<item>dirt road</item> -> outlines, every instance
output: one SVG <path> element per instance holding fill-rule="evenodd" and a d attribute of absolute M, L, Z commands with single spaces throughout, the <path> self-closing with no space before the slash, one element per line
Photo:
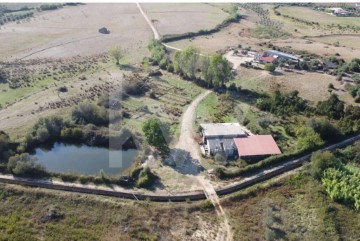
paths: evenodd
<path fill-rule="evenodd" d="M 196 109 L 201 100 L 202 100 L 212 92 L 211 90 L 207 90 L 207 91 L 200 95 L 189 105 L 182 118 L 181 127 L 180 137 L 178 142 L 176 146 L 176 149 L 186 150 L 190 154 L 189 157 L 190 159 L 201 161 L 201 157 L 199 153 L 199 146 L 196 142 L 194 138 L 193 125 Z M 229 241 L 232 240 L 232 235 L 230 226 L 227 218 L 225 213 L 220 204 L 218 196 L 213 186 L 210 181 L 201 175 L 197 175 L 196 177 L 199 182 L 202 186 L 207 197 L 212 202 L 216 209 L 217 214 L 222 218 L 223 222 L 218 233 L 216 240 L 222 241 L 225 240 Z"/>
<path fill-rule="evenodd" d="M 204 93 L 200 95 L 189 105 L 182 118 L 181 127 L 180 137 L 178 142 L 176 145 L 176 149 L 184 150 L 190 153 L 187 159 L 190 159 L 201 162 L 201 157 L 199 153 L 199 147 L 194 138 L 193 131 L 193 122 L 197 107 L 201 100 L 202 100 L 213 91 L 209 90 Z M 220 204 L 218 195 L 217 195 L 214 187 L 209 180 L 200 175 L 195 175 L 197 179 L 202 186 L 207 197 L 213 204 L 219 217 L 221 217 L 222 223 L 218 233 L 217 234 L 216 240 L 221 241 L 229 241 L 233 240 L 232 237 L 231 227 L 230 226 L 228 220 L 224 211 Z M 154 39 L 160 39 L 160 36 L 156 29 L 150 20 L 141 7 L 139 3 L 137 3 L 137 7 L 152 30 L 154 35 Z M 175 48 L 164 44 L 165 47 L 170 48 L 176 50 L 180 50 L 182 49 Z"/>

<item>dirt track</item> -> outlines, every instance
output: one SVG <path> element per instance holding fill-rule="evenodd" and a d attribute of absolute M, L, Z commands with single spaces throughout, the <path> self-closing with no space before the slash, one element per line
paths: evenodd
<path fill-rule="evenodd" d="M 196 162 L 201 162 L 201 157 L 199 153 L 199 148 L 194 138 L 193 131 L 193 124 L 194 118 L 198 104 L 208 95 L 213 92 L 211 90 L 207 90 L 206 92 L 198 96 L 188 107 L 182 116 L 181 127 L 180 135 L 178 143 L 176 145 L 176 150 L 184 150 L 189 153 L 188 159 L 194 160 Z M 226 214 L 220 204 L 219 198 L 216 192 L 214 187 L 209 180 L 200 175 L 194 175 L 199 182 L 203 188 L 207 198 L 212 202 L 215 207 L 217 213 L 219 217 L 223 218 L 223 221 L 217 233 L 216 240 L 221 241 L 229 241 L 233 240 L 232 232 Z M 146 21 L 149 25 L 153 32 L 155 39 L 159 39 L 159 34 L 154 26 L 145 13 L 142 9 L 139 3 L 136 3 L 141 13 L 144 17 Z"/>

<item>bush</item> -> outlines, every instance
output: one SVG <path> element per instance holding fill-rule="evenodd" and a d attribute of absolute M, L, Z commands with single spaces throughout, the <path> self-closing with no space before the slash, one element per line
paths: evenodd
<path fill-rule="evenodd" d="M 90 123 L 96 125 L 101 125 L 108 124 L 109 122 L 109 114 L 107 110 L 103 107 L 100 107 L 92 103 L 82 103 L 73 109 L 73 110 L 71 115 L 76 124 L 88 124 Z"/>
<path fill-rule="evenodd" d="M 313 153 L 311 157 L 311 166 L 310 170 L 312 176 L 320 180 L 322 176 L 324 170 L 331 167 L 336 167 L 339 165 L 339 161 L 337 159 L 330 151 L 325 151 L 323 152 L 319 151 L 314 153 Z"/>
<path fill-rule="evenodd" d="M 59 87 L 58 91 L 61 92 L 67 92 L 68 90 L 69 89 L 65 86 L 61 86 L 63 87 Z"/>
<path fill-rule="evenodd" d="M 159 63 L 159 67 L 164 70 L 168 67 L 167 66 L 168 61 L 165 57 L 163 60 L 162 58 L 160 62 Z"/>
<path fill-rule="evenodd" d="M 15 175 L 19 176 L 23 176 L 36 177 L 46 176 L 47 174 L 44 167 L 41 165 L 37 163 L 37 159 L 32 157 L 27 153 L 22 153 L 24 154 L 17 155 L 10 157 L 7 165 L 8 171 Z"/>
<path fill-rule="evenodd" d="M 265 63 L 264 69 L 272 73 L 273 72 L 275 71 L 276 67 L 275 65 L 271 63 L 267 63 L 266 65 Z"/>
<path fill-rule="evenodd" d="M 40 118 L 34 125 L 30 131 L 30 132 L 26 137 L 27 148 L 29 148 L 37 144 L 42 144 L 42 143 L 56 139 L 60 137 L 61 131 L 64 127 L 70 125 L 66 122 L 65 122 L 63 118 L 58 116 L 49 116 L 51 117 Z"/>
<path fill-rule="evenodd" d="M 140 188 L 149 188 L 153 183 L 156 179 L 156 176 L 153 174 L 148 166 L 147 166 L 141 170 L 139 174 L 138 180 L 136 184 L 137 187 Z"/>
<path fill-rule="evenodd" d="M 163 122 L 158 119 L 151 119 L 145 122 L 144 123 L 142 129 L 145 135 L 145 137 L 147 141 L 150 145 L 155 146 L 162 154 L 166 154 L 170 151 L 169 150 L 168 142 L 170 138 L 170 127 L 168 123 Z"/>
<path fill-rule="evenodd" d="M 0 132 L 0 163 L 5 161 L 8 157 L 9 151 L 9 137 L 5 132 L 1 131 Z"/>
<path fill-rule="evenodd" d="M 170 73 L 174 72 L 174 67 L 172 63 L 168 63 L 167 67 L 167 71 L 172 72 Z"/>

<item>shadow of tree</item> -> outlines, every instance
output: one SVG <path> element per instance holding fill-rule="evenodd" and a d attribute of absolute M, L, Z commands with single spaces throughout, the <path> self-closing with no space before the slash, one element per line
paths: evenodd
<path fill-rule="evenodd" d="M 172 167 L 173 167 L 173 169 L 182 174 L 197 175 L 204 169 L 201 165 L 199 160 L 195 159 L 192 158 L 189 152 L 182 149 L 171 149 L 170 153 L 166 159 L 165 158 L 164 163 Z"/>

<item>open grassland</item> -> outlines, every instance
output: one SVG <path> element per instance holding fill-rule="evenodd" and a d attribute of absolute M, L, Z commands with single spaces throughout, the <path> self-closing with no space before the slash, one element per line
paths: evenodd
<path fill-rule="evenodd" d="M 316 38 L 317 41 L 309 41 L 305 39 L 299 39 L 277 40 L 273 40 L 272 42 L 275 46 L 282 47 L 290 47 L 295 50 L 300 51 L 304 50 L 310 53 L 318 55 L 326 58 L 334 55 L 337 53 L 346 61 L 351 61 L 351 59 L 359 57 L 360 51 L 358 48 L 347 47 L 336 47 L 333 45 L 326 44 L 321 42 L 323 40 Z M 341 46 L 341 39 L 339 42 Z"/>
<path fill-rule="evenodd" d="M 20 187 L 20 186 L 0 184 L 0 240 L 57 240 L 166 240 L 214 240 L 218 227 L 218 223 L 215 212 L 207 202 L 199 202 L 186 204 L 160 204 L 148 202 L 136 202 L 113 198 L 90 195 L 76 194 L 46 190 Z"/>
<path fill-rule="evenodd" d="M 287 15 L 295 18 L 304 20 L 309 21 L 319 22 L 320 25 L 327 25 L 331 24 L 338 25 L 338 24 L 343 25 L 360 26 L 360 18 L 356 17 L 338 17 L 327 13 L 314 10 L 310 8 L 305 7 L 289 6 L 282 6 L 278 8 L 278 10 L 282 15 Z"/>
<path fill-rule="evenodd" d="M 2 26 L 0 30 L 0 57 L 22 58 L 63 58 L 77 56 L 77 55 L 86 56 L 107 52 L 113 45 L 121 45 L 122 49 L 130 54 L 132 63 L 140 61 L 146 52 L 146 47 L 148 40 L 152 38 L 152 32 L 143 18 L 135 4 L 90 4 L 73 7 L 65 7 L 58 10 L 38 13 L 28 22 L 23 22 L 19 24 L 11 23 Z M 102 27 L 106 27 L 110 30 L 111 34 L 99 34 L 98 29 Z"/>
<path fill-rule="evenodd" d="M 223 11 L 218 7 L 213 6 L 208 4 L 200 3 L 150 3 L 142 4 L 142 7 L 161 35 L 168 34 L 179 34 L 189 32 L 196 32 L 203 29 L 209 29 L 213 28 L 218 24 L 222 22 L 228 15 L 227 13 Z"/>
<path fill-rule="evenodd" d="M 345 89 L 345 85 L 338 81 L 336 81 L 336 77 L 331 75 L 313 72 L 296 71 L 290 72 L 286 72 L 279 68 L 276 70 L 279 72 L 272 75 L 265 71 L 262 71 L 240 67 L 238 70 L 238 76 L 231 82 L 246 89 L 254 90 L 254 91 L 262 93 L 273 93 L 276 89 L 284 92 L 288 92 L 296 90 L 299 91 L 299 96 L 315 104 L 319 101 L 327 99 L 330 95 L 328 88 L 329 84 L 333 84 L 335 88 L 332 93 L 336 93 L 342 99 L 349 104 L 354 104 L 353 99 Z"/>
<path fill-rule="evenodd" d="M 325 191 L 320 184 L 307 174 L 301 173 L 297 175 L 287 178 L 282 181 L 264 187 L 252 188 L 233 195 L 229 198 L 225 198 L 222 204 L 227 213 L 234 232 L 234 240 L 316 240 L 320 241 L 324 240 L 357 240 L 360 236 L 360 213 L 350 208 L 332 201 L 325 193 Z"/>
<path fill-rule="evenodd" d="M 360 47 L 358 43 L 360 38 L 360 34 L 358 35 L 345 35 L 347 34 L 341 35 L 331 35 L 315 37 L 309 38 L 314 41 L 323 43 L 331 45 L 338 45 L 342 47 L 348 47 L 354 49 L 360 49 Z"/>

